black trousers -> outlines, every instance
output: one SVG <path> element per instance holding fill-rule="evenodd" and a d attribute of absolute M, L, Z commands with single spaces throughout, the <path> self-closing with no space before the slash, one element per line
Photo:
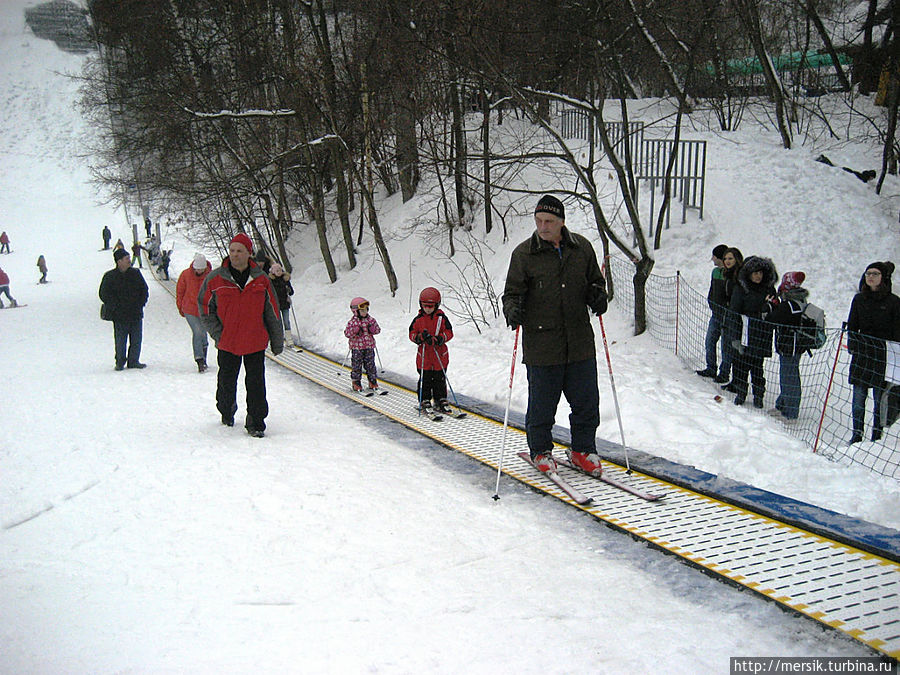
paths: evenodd
<path fill-rule="evenodd" d="M 436 402 L 447 398 L 447 389 L 444 371 L 440 370 L 419 370 L 421 379 L 420 401 L 429 401 L 433 398 Z"/>
<path fill-rule="evenodd" d="M 747 396 L 749 385 L 748 379 L 752 378 L 753 397 L 760 398 L 764 396 L 766 388 L 766 380 L 764 374 L 764 357 L 751 356 L 739 354 L 735 354 L 732 369 L 733 374 L 732 379 L 737 394 L 743 397 Z"/>
<path fill-rule="evenodd" d="M 265 419 L 268 414 L 268 406 L 266 398 L 265 375 L 265 351 L 261 351 L 241 356 L 222 350 L 217 351 L 218 372 L 216 396 L 217 408 L 222 415 L 231 417 L 236 407 L 237 381 L 242 361 L 245 372 L 246 404 L 247 414 L 245 424 L 246 428 L 265 430 Z"/>

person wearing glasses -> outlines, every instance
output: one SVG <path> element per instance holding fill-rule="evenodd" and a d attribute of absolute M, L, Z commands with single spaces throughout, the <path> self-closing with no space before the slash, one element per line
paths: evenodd
<path fill-rule="evenodd" d="M 350 305 L 352 316 L 345 328 L 344 333 L 348 340 L 351 353 L 351 379 L 352 389 L 358 392 L 362 390 L 361 378 L 363 369 L 366 372 L 369 390 L 375 391 L 379 389 L 377 375 L 375 352 L 376 343 L 374 336 L 381 332 L 378 323 L 369 313 L 370 302 L 363 297 L 356 297 L 351 300 Z"/>
<path fill-rule="evenodd" d="M 892 293 L 891 276 L 895 266 L 891 261 L 871 263 L 866 269 L 859 283 L 859 291 L 853 299 L 846 325 L 848 350 L 852 354 L 848 381 L 853 387 L 852 406 L 852 417 L 853 431 L 850 444 L 858 443 L 863 439 L 865 410 L 869 389 L 873 391 L 874 402 L 873 425 L 871 436 L 873 442 L 881 439 L 883 429 L 882 406 L 882 395 L 886 387 L 885 378 L 887 358 L 887 346 L 885 341 L 900 341 L 900 298 Z"/>

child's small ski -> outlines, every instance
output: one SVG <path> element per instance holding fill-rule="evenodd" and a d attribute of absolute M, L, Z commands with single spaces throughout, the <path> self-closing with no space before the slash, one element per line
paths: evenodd
<path fill-rule="evenodd" d="M 592 500 L 592 498 L 582 493 L 573 486 L 560 477 L 556 471 L 540 472 L 534 464 L 528 452 L 519 452 L 518 456 L 544 475 L 562 490 L 574 501 L 580 505 L 588 505 Z"/>

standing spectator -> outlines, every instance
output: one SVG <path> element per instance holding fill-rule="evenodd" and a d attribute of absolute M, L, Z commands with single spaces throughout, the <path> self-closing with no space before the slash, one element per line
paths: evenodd
<path fill-rule="evenodd" d="M 149 217 L 145 217 L 144 221 L 147 238 L 150 238 L 152 235 L 152 223 L 150 218 Z"/>
<path fill-rule="evenodd" d="M 111 232 L 108 226 L 104 226 L 102 231 L 103 245 L 103 250 L 108 250 L 111 238 Z"/>
<path fill-rule="evenodd" d="M 38 283 L 43 284 L 47 283 L 47 278 L 48 268 L 45 259 L 44 255 L 40 255 L 38 259 L 36 264 L 41 274 L 41 276 Z"/>
<path fill-rule="evenodd" d="M 132 258 L 133 262 L 136 262 L 138 267 L 142 268 L 141 254 L 142 248 L 139 242 L 136 240 L 131 248 L 132 254 Z"/>
<path fill-rule="evenodd" d="M 738 281 L 731 298 L 729 321 L 733 322 L 729 334 L 733 336 L 732 345 L 735 351 L 733 365 L 733 384 L 736 394 L 734 405 L 741 405 L 745 402 L 749 387 L 748 378 L 752 377 L 754 407 L 762 409 L 766 385 L 763 366 L 764 359 L 772 355 L 773 326 L 765 320 L 777 301 L 774 285 L 777 275 L 775 265 L 770 259 L 756 256 L 752 256 L 746 259 L 738 275 Z"/>
<path fill-rule="evenodd" d="M 294 294 L 294 290 L 290 282 L 291 275 L 277 262 L 271 265 L 268 275 L 276 294 L 286 336 L 290 334 L 291 328 L 289 313 L 289 309 L 291 305 L 290 296 Z"/>
<path fill-rule="evenodd" d="M 160 255 L 158 268 L 159 272 L 163 274 L 165 280 L 169 281 L 169 275 L 168 270 L 170 262 L 171 250 L 163 250 Z"/>
<path fill-rule="evenodd" d="M 203 373 L 208 369 L 207 358 L 208 341 L 206 331 L 199 316 L 198 299 L 200 289 L 204 281 L 211 270 L 211 265 L 202 254 L 196 253 L 191 266 L 182 271 L 176 283 L 176 304 L 182 317 L 186 319 L 192 333 L 192 340 L 193 356 L 198 368 L 198 372 Z"/>
<path fill-rule="evenodd" d="M 737 247 L 729 247 L 723 257 L 723 276 L 725 283 L 725 297 L 723 319 L 722 361 L 720 365 L 719 374 L 713 381 L 721 384 L 730 382 L 734 351 L 732 345 L 732 337 L 729 331 L 729 324 L 730 304 L 739 273 L 744 261 L 742 253 Z M 726 384 L 724 389 L 735 393 L 732 385 Z"/>
<path fill-rule="evenodd" d="M 528 403 L 526 415 L 527 440 L 532 460 L 538 469 L 545 472 L 556 470 L 556 464 L 552 457 L 553 444 L 552 431 L 561 394 L 565 395 L 571 409 L 569 418 L 572 444 L 569 458 L 582 470 L 600 476 L 602 468 L 595 444 L 596 429 L 599 425 L 599 396 L 595 344 L 588 308 L 598 316 L 607 310 L 607 297 L 604 282 L 592 244 L 583 236 L 570 232 L 565 226 L 563 203 L 551 195 L 545 195 L 539 200 L 534 213 L 536 230 L 530 238 L 517 246 L 512 253 L 503 296 L 504 315 L 510 328 L 523 328 L 523 356 L 528 378 Z"/>
<path fill-rule="evenodd" d="M 374 336 L 380 333 L 380 328 L 376 320 L 369 313 L 369 303 L 365 298 L 358 297 L 351 299 L 350 308 L 353 315 L 346 325 L 344 333 L 348 340 L 351 351 L 351 383 L 353 391 L 362 391 L 361 383 L 362 371 L 365 370 L 368 381 L 368 388 L 373 391 L 378 391 L 377 372 L 375 357 L 375 340 Z"/>
<path fill-rule="evenodd" d="M 261 249 L 255 254 L 254 259 L 256 262 L 263 270 L 267 275 L 270 272 L 273 260 L 263 248 L 259 248 Z"/>
<path fill-rule="evenodd" d="M 132 267 L 129 253 L 123 248 L 114 251 L 115 268 L 106 272 L 103 276 L 99 290 L 99 296 L 112 318 L 114 329 L 115 351 L 115 370 L 120 371 L 126 368 L 141 369 L 147 367 L 139 361 L 141 352 L 143 308 L 148 300 L 148 287 L 140 271 Z"/>
<path fill-rule="evenodd" d="M 801 286 L 805 279 L 805 273 L 801 271 L 792 271 L 783 275 L 778 291 L 779 302 L 769 315 L 768 320 L 775 325 L 775 348 L 780 360 L 779 375 L 780 393 L 775 402 L 774 414 L 781 414 L 785 419 L 793 420 L 798 418 L 801 399 L 802 385 L 799 366 L 803 351 L 798 346 L 797 330 L 801 324 L 801 318 L 808 303 L 809 291 Z"/>
<path fill-rule="evenodd" d="M 9 288 L 10 281 L 8 275 L 0 267 L 0 295 L 6 295 L 10 303 L 10 307 L 14 308 L 18 306 L 17 301 L 11 296 Z M 0 299 L 0 309 L 5 307 Z"/>
<path fill-rule="evenodd" d="M 236 398 L 237 378 L 243 361 L 245 372 L 247 414 L 244 427 L 251 436 L 263 438 L 268 410 L 265 383 L 265 348 L 271 343 L 272 352 L 277 355 L 283 351 L 284 337 L 277 301 L 270 280 L 260 267 L 251 259 L 252 243 L 247 234 L 239 233 L 230 242 L 228 256 L 219 267 L 209 273 L 202 285 L 198 297 L 200 318 L 218 348 L 218 372 L 216 400 L 222 423 L 232 427 L 237 409 Z"/>
<path fill-rule="evenodd" d="M 876 442 L 882 437 L 883 421 L 881 413 L 882 395 L 885 389 L 885 373 L 887 357 L 886 340 L 900 341 L 900 298 L 892 293 L 891 275 L 895 268 L 891 261 L 871 263 L 866 269 L 859 283 L 859 292 L 854 296 L 847 321 L 848 349 L 851 355 L 849 382 L 853 387 L 852 410 L 852 430 L 851 445 L 863 439 L 865 410 L 869 389 L 872 389 L 874 400 L 873 426 L 871 440 Z"/>
<path fill-rule="evenodd" d="M 5 253 L 10 254 L 10 241 L 7 234 L 4 230 L 0 235 L 0 254 Z"/>
<path fill-rule="evenodd" d="M 726 283 L 724 275 L 724 263 L 723 259 L 728 248 L 726 244 L 720 244 L 712 249 L 712 261 L 714 266 L 712 271 L 707 300 L 711 313 L 707 329 L 705 342 L 706 362 L 706 369 L 695 371 L 702 377 L 714 378 L 718 375 L 717 364 L 717 346 L 722 341 L 722 362 L 725 362 L 725 333 L 723 329 L 726 306 Z"/>

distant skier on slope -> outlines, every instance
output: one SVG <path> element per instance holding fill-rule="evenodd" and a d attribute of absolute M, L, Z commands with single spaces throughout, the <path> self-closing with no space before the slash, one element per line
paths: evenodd
<path fill-rule="evenodd" d="M 10 307 L 14 308 L 18 306 L 16 300 L 11 296 L 9 288 L 10 280 L 8 275 L 0 267 L 0 295 L 5 294 L 10 302 Z M 5 308 L 0 298 L 0 309 Z"/>

